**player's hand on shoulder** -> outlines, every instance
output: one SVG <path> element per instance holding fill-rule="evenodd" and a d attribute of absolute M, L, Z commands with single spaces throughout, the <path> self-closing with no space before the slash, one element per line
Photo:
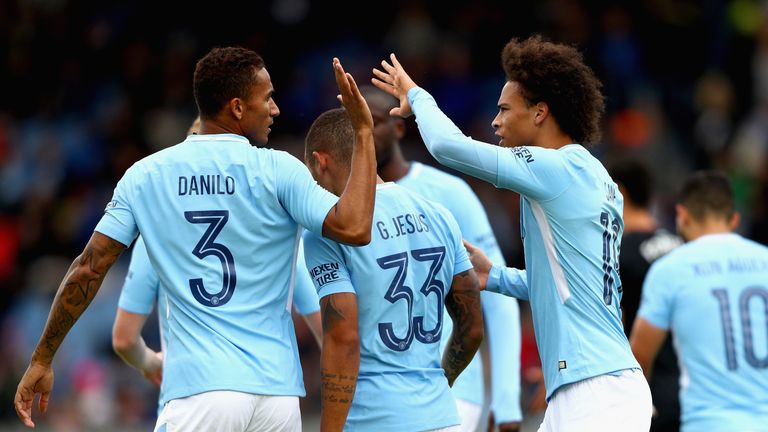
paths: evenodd
<path fill-rule="evenodd" d="M 410 89 L 417 86 L 415 82 L 410 77 L 399 62 L 394 54 L 390 54 L 390 58 L 391 64 L 384 60 L 381 63 L 383 71 L 374 68 L 373 73 L 375 77 L 371 80 L 373 85 L 395 97 L 399 100 L 401 106 L 391 109 L 390 116 L 410 117 L 413 113 L 412 109 L 408 101 L 407 94 Z"/>
<path fill-rule="evenodd" d="M 473 266 L 478 278 L 480 290 L 485 290 L 487 285 L 488 277 L 493 264 L 492 262 L 485 254 L 482 250 L 463 239 L 463 242 L 469 256 L 470 261 Z"/>
<path fill-rule="evenodd" d="M 357 131 L 364 129 L 373 129 L 373 121 L 371 113 L 366 101 L 361 94 L 355 81 L 351 74 L 345 72 L 339 58 L 333 58 L 333 65 L 335 77 L 340 93 L 337 97 L 344 107 L 349 115 L 354 129 Z"/>

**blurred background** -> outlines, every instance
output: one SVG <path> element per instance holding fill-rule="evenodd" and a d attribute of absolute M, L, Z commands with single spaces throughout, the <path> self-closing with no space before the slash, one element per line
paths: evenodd
<path fill-rule="evenodd" d="M 194 62 L 214 46 L 242 45 L 262 53 L 272 78 L 281 115 L 276 120 L 268 146 L 300 154 L 307 129 L 318 113 L 338 105 L 330 58 L 337 56 L 361 84 L 369 80 L 372 68 L 390 52 L 395 52 L 415 80 L 435 96 L 440 106 L 469 136 L 495 143 L 491 126 L 504 76 L 500 64 L 500 50 L 509 39 L 539 33 L 553 40 L 577 45 L 603 83 L 607 101 L 602 141 L 590 150 L 603 161 L 629 156 L 649 163 L 655 178 L 653 210 L 662 225 L 674 231 L 673 199 L 681 181 L 694 169 L 717 168 L 730 173 L 743 219 L 741 234 L 765 244 L 768 240 L 768 26 L 765 2 L 753 0 L 638 0 L 633 2 L 557 0 L 526 2 L 476 0 L 462 6 L 439 1 L 407 0 L 376 3 L 312 2 L 308 0 L 253 1 L 244 5 L 218 1 L 197 6 L 145 1 L 0 0 L 0 418 L 0 430 L 17 428 L 11 399 L 43 326 L 54 294 L 68 266 L 88 240 L 118 179 L 132 163 L 155 151 L 180 142 L 197 113 L 191 90 Z M 96 299 L 64 342 L 55 360 L 56 384 L 48 415 L 33 414 L 44 430 L 152 430 L 157 391 L 112 353 L 110 335 L 118 298 L 129 256 L 126 252 L 109 275 Z M 522 266 L 517 195 L 467 178 L 484 203 L 509 264 Z M 308 431 L 319 410 L 319 352 L 304 323 L 296 322 L 308 396 L 301 401 Z M 542 411 L 538 357 L 529 318 L 523 307 L 523 405 L 529 418 Z M 404 147 L 408 157 L 430 164 L 436 163 L 424 150 L 412 118 Z M 156 318 L 150 318 L 144 334 L 150 346 L 159 347 Z"/>

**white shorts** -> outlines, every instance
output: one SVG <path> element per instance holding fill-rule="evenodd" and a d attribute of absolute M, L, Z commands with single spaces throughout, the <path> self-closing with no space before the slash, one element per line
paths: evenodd
<path fill-rule="evenodd" d="M 604 431 L 647 432 L 650 427 L 652 412 L 652 405 L 650 389 L 641 369 L 619 371 L 619 376 L 609 375 L 602 375 L 567 385 L 557 390 L 547 407 L 544 419 L 538 430 L 540 432 L 566 431 L 571 432 L 600 432 Z"/>
<path fill-rule="evenodd" d="M 214 431 L 229 432 L 301 432 L 301 417 L 299 407 L 299 400 L 297 396 L 265 396 L 233 391 L 212 391 L 169 401 L 164 407 L 157 421 L 154 432 L 163 432 Z"/>
<path fill-rule="evenodd" d="M 451 426 L 443 428 L 430 430 L 424 432 L 462 432 L 461 426 L 457 425 L 453 425 L 455 426 Z"/>
<path fill-rule="evenodd" d="M 459 432 L 473 432 L 477 430 L 482 413 L 482 405 L 480 405 L 457 398 L 456 403 L 458 413 L 461 420 L 461 424 L 457 430 Z"/>

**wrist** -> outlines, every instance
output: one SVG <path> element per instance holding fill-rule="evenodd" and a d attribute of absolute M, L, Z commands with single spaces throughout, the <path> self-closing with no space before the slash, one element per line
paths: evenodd
<path fill-rule="evenodd" d="M 487 280 L 486 289 L 488 291 L 494 292 L 498 292 L 500 287 L 501 275 L 502 270 L 500 266 L 493 264 L 488 270 L 488 276 Z"/>
<path fill-rule="evenodd" d="M 29 364 L 37 365 L 45 367 L 50 367 L 52 362 L 52 356 L 41 354 L 37 348 L 33 353 Z"/>

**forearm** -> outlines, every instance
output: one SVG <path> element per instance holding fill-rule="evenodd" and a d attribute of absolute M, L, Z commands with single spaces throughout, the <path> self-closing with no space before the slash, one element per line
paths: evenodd
<path fill-rule="evenodd" d="M 527 277 L 526 271 L 510 267 L 501 266 L 494 264 L 489 273 L 486 287 L 486 291 L 497 293 L 507 296 L 523 300 L 529 300 Z"/>
<path fill-rule="evenodd" d="M 82 255 L 75 259 L 63 280 L 54 299 L 43 333 L 32 356 L 32 361 L 50 365 L 61 343 L 72 327 L 94 298 L 100 287 L 106 274 L 106 270 L 102 272 L 93 268 L 93 257 L 86 250 Z"/>
<path fill-rule="evenodd" d="M 498 181 L 498 147 L 493 145 L 476 141 L 464 135 L 458 127 L 440 110 L 432 96 L 424 90 L 419 88 L 413 88 L 408 93 L 408 97 L 415 114 L 420 134 L 429 152 L 443 165 L 496 185 Z"/>
<path fill-rule="evenodd" d="M 359 344 L 341 344 L 326 336 L 323 344 L 321 364 L 321 376 L 322 380 L 321 399 L 322 408 L 321 421 L 321 431 L 325 432 L 342 431 L 353 399 L 359 370 L 360 355 Z"/>
<path fill-rule="evenodd" d="M 483 339 L 483 316 L 481 308 L 479 291 L 472 291 L 456 292 L 452 291 L 446 298 L 446 308 L 452 318 L 454 325 L 452 333 L 442 358 L 442 366 L 450 386 L 472 360 Z"/>
<path fill-rule="evenodd" d="M 329 238 L 346 243 L 367 244 L 370 240 L 376 185 L 376 162 L 372 131 L 367 129 L 362 131 L 357 131 L 353 151 L 349 177 L 345 189 L 335 207 L 331 210 L 333 216 L 329 223 L 330 232 L 337 233 Z"/>
<path fill-rule="evenodd" d="M 115 346 L 115 352 L 129 365 L 141 371 L 145 371 L 147 366 L 151 364 L 152 360 L 157 354 L 154 350 L 150 349 L 146 344 L 143 338 L 139 336 L 134 343 L 126 346 Z"/>

